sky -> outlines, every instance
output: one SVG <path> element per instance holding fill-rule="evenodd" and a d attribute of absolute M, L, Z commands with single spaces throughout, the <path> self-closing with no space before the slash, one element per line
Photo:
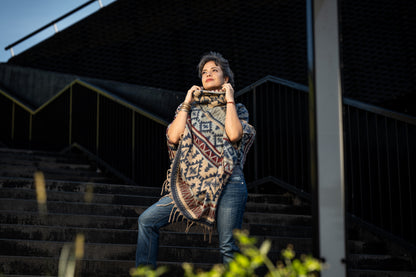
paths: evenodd
<path fill-rule="evenodd" d="M 81 5 L 89 1 L 87 0 L 0 0 L 0 63 L 6 62 L 11 58 L 11 54 L 10 50 L 3 50 L 8 46 L 22 38 Z M 59 31 L 60 31 L 100 9 L 99 0 L 84 8 L 56 24 Z M 55 34 L 55 30 L 52 25 L 33 37 L 13 47 L 14 54 L 16 55 L 33 46 L 47 38 Z M 100 0 L 104 7 L 117 0 Z"/>

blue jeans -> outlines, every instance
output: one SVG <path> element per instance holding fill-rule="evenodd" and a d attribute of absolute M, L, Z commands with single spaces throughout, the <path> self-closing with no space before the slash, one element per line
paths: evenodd
<path fill-rule="evenodd" d="M 233 233 L 233 229 L 241 229 L 247 196 L 247 190 L 245 181 L 243 176 L 237 175 L 232 175 L 225 187 L 220 197 L 216 214 L 217 229 L 219 237 L 219 247 L 224 263 L 230 262 L 234 258 L 234 253 L 240 251 L 234 240 Z M 158 253 L 159 233 L 160 228 L 169 224 L 169 217 L 172 209 L 171 198 L 167 197 L 161 199 L 143 212 L 138 219 L 138 236 L 136 254 L 136 267 L 140 265 L 151 265 L 155 267 Z"/>

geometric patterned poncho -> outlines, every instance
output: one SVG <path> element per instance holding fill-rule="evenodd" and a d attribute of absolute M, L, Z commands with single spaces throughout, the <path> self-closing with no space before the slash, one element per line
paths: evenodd
<path fill-rule="evenodd" d="M 254 141 L 255 133 L 254 127 L 248 124 L 248 112 L 243 104 L 236 104 L 237 112 L 243 128 L 243 135 L 240 141 L 236 143 L 231 143 L 226 134 L 224 125 L 226 110 L 226 102 L 223 95 L 214 95 L 210 94 L 197 96 L 188 115 L 185 130 L 179 143 L 176 147 L 168 142 L 171 164 L 161 194 L 168 194 L 173 200 L 173 206 L 169 222 L 175 222 L 181 220 L 187 220 L 186 233 L 193 224 L 203 225 L 211 236 L 214 225 L 217 206 L 221 193 L 233 171 L 235 165 L 239 165 L 242 169 L 248 151 Z"/>

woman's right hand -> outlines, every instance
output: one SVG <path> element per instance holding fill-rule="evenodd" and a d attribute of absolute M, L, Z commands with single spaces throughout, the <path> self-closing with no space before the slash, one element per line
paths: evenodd
<path fill-rule="evenodd" d="M 185 98 L 184 103 L 189 104 L 191 104 L 194 100 L 193 96 L 193 92 L 197 90 L 201 90 L 201 87 L 199 86 L 193 85 L 195 86 L 193 86 L 189 89 Z"/>
<path fill-rule="evenodd" d="M 167 133 L 169 142 L 174 144 L 178 144 L 183 133 L 185 129 L 187 117 L 188 117 L 188 112 L 178 112 L 177 115 L 173 121 L 169 126 Z M 194 85 L 189 89 L 185 98 L 184 103 L 189 105 L 194 101 L 193 94 L 194 91 L 201 90 L 201 87 Z"/>

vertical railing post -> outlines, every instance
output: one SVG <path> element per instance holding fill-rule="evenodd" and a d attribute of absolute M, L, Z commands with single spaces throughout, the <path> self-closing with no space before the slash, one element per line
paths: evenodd
<path fill-rule="evenodd" d="M 70 86 L 69 105 L 69 126 L 68 145 L 71 145 L 72 143 L 72 125 L 73 107 L 73 85 Z"/>
<path fill-rule="evenodd" d="M 99 134 L 100 114 L 100 95 L 101 94 L 97 93 L 96 108 L 96 150 L 95 148 L 96 153 L 95 153 L 99 158 Z"/>
<path fill-rule="evenodd" d="M 135 112 L 132 108 L 132 152 L 132 158 L 131 156 L 132 162 L 132 168 L 131 166 L 132 172 L 132 177 L 131 175 L 133 182 L 135 179 Z"/>
<path fill-rule="evenodd" d="M 311 167 L 312 205 L 314 221 L 314 254 L 323 260 L 330 266 L 322 272 L 321 276 L 334 276 L 341 277 L 346 276 L 345 252 L 345 208 L 344 179 L 344 164 L 342 126 L 342 103 L 339 54 L 338 5 L 338 0 L 307 0 L 307 33 L 309 97 L 311 156 Z"/>
<path fill-rule="evenodd" d="M 12 144 L 14 144 L 14 140 L 15 126 L 15 108 L 16 104 L 13 100 L 12 107 L 11 128 L 11 138 Z"/>
<path fill-rule="evenodd" d="M 257 140 L 254 140 L 254 146 L 253 144 L 254 150 L 254 180 L 258 180 L 258 154 L 259 156 L 258 149 L 258 145 Z M 253 125 L 257 127 L 257 103 L 256 86 L 253 90 L 252 98 L 253 104 Z M 256 185 L 256 190 L 257 192 L 258 188 Z"/>
<path fill-rule="evenodd" d="M 29 148 L 33 147 L 32 146 L 32 131 L 33 127 L 32 129 L 33 123 L 32 125 L 33 119 L 33 115 L 31 112 L 29 115 Z"/>

